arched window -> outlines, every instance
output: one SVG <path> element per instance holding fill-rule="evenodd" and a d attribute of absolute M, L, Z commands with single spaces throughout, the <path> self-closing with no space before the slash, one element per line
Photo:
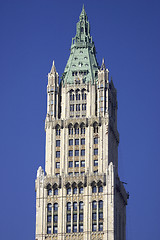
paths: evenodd
<path fill-rule="evenodd" d="M 79 210 L 83 210 L 83 202 L 81 200 L 79 203 Z"/>
<path fill-rule="evenodd" d="M 76 100 L 80 100 L 80 91 L 78 90 L 76 90 Z"/>
<path fill-rule="evenodd" d="M 73 210 L 76 211 L 77 211 L 77 202 L 73 202 Z"/>
<path fill-rule="evenodd" d="M 56 136 L 60 136 L 61 131 L 60 130 L 60 126 L 58 124 L 56 127 Z"/>
<path fill-rule="evenodd" d="M 67 205 L 67 211 L 70 211 L 71 209 L 71 202 L 68 202 Z"/>
<path fill-rule="evenodd" d="M 92 209 L 97 209 L 97 203 L 98 202 L 94 201 L 92 203 Z"/>
<path fill-rule="evenodd" d="M 98 123 L 96 121 L 93 125 L 93 129 L 94 133 L 98 133 Z"/>
<path fill-rule="evenodd" d="M 47 205 L 47 211 L 50 212 L 52 211 L 52 205 L 53 204 L 49 203 Z"/>
<path fill-rule="evenodd" d="M 49 189 L 48 192 L 48 196 L 51 196 L 52 194 L 52 189 Z"/>
<path fill-rule="evenodd" d="M 70 101 L 73 101 L 74 99 L 74 93 L 72 89 L 70 92 Z"/>
<path fill-rule="evenodd" d="M 73 135 L 73 126 L 74 125 L 70 124 L 69 123 L 68 130 L 69 135 Z"/>
<path fill-rule="evenodd" d="M 54 195 L 58 195 L 58 188 L 55 188 L 54 191 Z"/>
<path fill-rule="evenodd" d="M 92 186 L 92 193 L 96 193 L 97 191 L 97 187 L 96 186 Z"/>
<path fill-rule="evenodd" d="M 77 194 L 77 187 L 74 187 L 73 190 L 73 194 Z"/>
<path fill-rule="evenodd" d="M 58 203 L 54 203 L 54 208 L 53 206 L 54 211 L 58 211 Z"/>
<path fill-rule="evenodd" d="M 103 201 L 101 199 L 99 202 L 99 209 L 103 209 Z"/>
<path fill-rule="evenodd" d="M 83 194 L 83 187 L 80 187 L 79 190 L 79 194 Z"/>
<path fill-rule="evenodd" d="M 70 194 L 71 194 L 71 188 L 69 188 L 71 187 L 67 188 L 67 195 Z"/>
<path fill-rule="evenodd" d="M 101 193 L 103 192 L 103 186 L 99 186 L 98 188 L 98 192 Z"/>
<path fill-rule="evenodd" d="M 81 125 L 81 134 L 85 134 L 85 124 L 83 122 Z"/>
<path fill-rule="evenodd" d="M 75 124 L 75 134 L 79 134 L 79 125 L 77 124 Z"/>

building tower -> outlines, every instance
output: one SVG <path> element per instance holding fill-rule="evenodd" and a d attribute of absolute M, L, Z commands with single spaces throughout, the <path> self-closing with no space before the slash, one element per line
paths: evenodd
<path fill-rule="evenodd" d="M 119 134 L 117 130 L 117 93 L 112 80 L 109 82 L 109 70 L 105 67 L 104 58 L 100 68 L 97 63 L 95 46 L 90 33 L 90 25 L 84 7 L 83 8 L 76 29 L 76 34 L 72 41 L 70 55 L 61 80 L 59 85 L 59 76 L 56 70 L 54 62 L 48 75 L 47 96 L 47 113 L 45 122 L 46 140 L 45 173 L 40 166 L 37 172 L 36 187 L 36 240 L 103 240 L 125 240 L 126 216 L 126 208 L 128 195 L 118 175 L 118 154 Z"/>

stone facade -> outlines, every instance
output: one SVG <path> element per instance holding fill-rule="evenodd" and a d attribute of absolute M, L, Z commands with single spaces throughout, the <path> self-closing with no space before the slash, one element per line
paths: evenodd
<path fill-rule="evenodd" d="M 83 7 L 77 26 L 76 36 L 72 40 L 71 53 L 61 80 L 59 85 L 59 76 L 56 70 L 54 62 L 48 75 L 47 96 L 47 112 L 45 124 L 46 136 L 45 172 L 39 167 L 35 184 L 36 192 L 36 240 L 67 240 L 71 239 L 88 240 L 125 240 L 126 212 L 126 208 L 128 195 L 118 175 L 118 154 L 119 134 L 117 130 L 117 94 L 112 80 L 109 82 L 109 72 L 106 68 L 103 59 L 101 67 L 99 67 L 96 58 L 96 53 L 94 43 L 90 34 L 90 28 L 86 13 Z"/>

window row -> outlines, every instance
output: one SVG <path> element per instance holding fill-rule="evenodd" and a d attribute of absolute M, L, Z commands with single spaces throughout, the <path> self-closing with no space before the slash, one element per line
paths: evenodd
<path fill-rule="evenodd" d="M 71 211 L 71 207 L 73 207 L 73 211 L 77 211 L 78 207 L 78 206 L 77 202 L 73 202 L 73 204 L 70 203 L 72 202 L 68 202 L 67 205 L 67 211 Z M 79 203 L 79 211 L 83 210 L 83 203 L 81 200 Z"/>
<path fill-rule="evenodd" d="M 92 229 L 93 233 L 95 231 L 103 231 L 103 201 L 101 200 L 97 202 L 95 201 L 92 202 Z M 98 210 L 97 208 L 98 205 Z M 98 226 L 98 230 L 97 228 Z"/>
<path fill-rule="evenodd" d="M 85 167 L 85 160 L 81 160 L 83 161 L 78 162 L 80 161 L 75 161 L 74 163 L 74 167 L 80 167 L 78 166 Z M 68 163 L 68 167 L 71 168 L 73 167 L 73 161 L 69 161 Z"/>
<path fill-rule="evenodd" d="M 79 91 L 78 91 L 74 94 L 72 90 L 70 93 L 70 101 L 78 100 L 82 100 L 80 99 L 85 100 L 86 100 L 86 93 L 84 93 L 84 90 L 81 95 Z"/>
<path fill-rule="evenodd" d="M 72 140 L 74 139 L 69 139 L 69 146 L 73 145 L 73 140 L 75 145 L 79 145 L 81 142 L 81 145 L 85 145 L 85 138 L 80 138 L 82 139 L 78 139 Z M 56 147 L 60 147 L 60 140 L 56 140 Z M 94 139 L 94 144 L 98 144 L 98 137 L 97 137 L 95 138 Z M 69 135 L 73 135 L 73 128 L 71 129 L 69 129 Z M 83 129 L 82 127 L 81 132 L 81 134 L 84 134 L 85 132 L 85 128 Z"/>
<path fill-rule="evenodd" d="M 69 127 L 68 131 L 69 135 L 73 135 L 73 133 L 76 134 L 80 134 L 78 133 L 85 134 L 85 127 L 81 127 L 80 130 L 78 126 L 73 129 L 73 127 Z"/>
<path fill-rule="evenodd" d="M 80 187 L 79 189 L 76 187 L 73 188 L 73 189 L 70 187 L 68 187 L 67 190 L 67 195 L 71 195 L 72 191 L 74 193 L 72 194 L 77 194 L 79 191 L 79 194 L 83 194 L 83 187 Z"/>
<path fill-rule="evenodd" d="M 77 150 L 74 151 L 74 156 L 80 156 L 78 155 L 85 156 L 85 149 L 81 149 L 81 151 Z M 68 156 L 72 157 L 73 155 L 73 150 L 69 150 L 68 152 Z M 80 155 L 79 153 L 80 151 Z"/>
<path fill-rule="evenodd" d="M 77 104 L 73 105 L 75 104 L 70 104 L 70 111 L 76 111 L 74 110 L 79 111 L 81 110 L 84 111 L 86 110 L 86 103 L 84 104 L 80 105 L 82 104 Z"/>
<path fill-rule="evenodd" d="M 73 176 L 73 172 L 68 172 L 69 177 L 70 176 Z M 78 176 L 79 174 L 79 172 L 74 172 L 74 176 Z M 86 173 L 83 171 L 81 171 L 80 174 L 83 175 Z"/>
<path fill-rule="evenodd" d="M 48 203 L 47 206 L 47 212 L 51 212 L 52 211 L 52 207 L 53 205 L 53 208 L 54 211 L 58 211 L 58 203 L 55 203 L 52 205 L 51 203 Z"/>
<path fill-rule="evenodd" d="M 49 188 L 51 189 L 48 189 L 48 196 L 52 196 L 52 193 L 54 195 L 58 195 L 58 188 L 53 189 Z"/>
<path fill-rule="evenodd" d="M 74 139 L 69 139 L 69 146 L 72 146 L 73 144 L 73 140 L 75 145 L 79 145 L 81 142 L 81 145 L 85 145 L 85 138 L 80 138 L 82 139 L 78 139 L 72 140 Z"/>
<path fill-rule="evenodd" d="M 92 186 L 92 193 L 97 193 L 97 187 L 98 189 L 98 193 L 102 193 L 103 191 L 103 186 L 97 186 L 99 187 L 95 186 Z"/>
<path fill-rule="evenodd" d="M 73 127 L 72 123 L 71 125 L 70 123 L 68 127 L 69 129 L 69 135 L 73 135 L 73 132 L 76 133 L 74 134 L 78 134 L 80 133 L 79 129 L 79 125 L 77 122 L 74 126 L 74 128 Z M 93 131 L 94 133 L 98 133 L 98 124 L 96 121 L 93 125 Z M 56 128 L 56 136 L 60 136 L 61 132 L 60 125 L 57 125 Z M 80 125 L 81 130 L 81 134 L 85 134 L 85 125 L 86 124 L 82 123 Z M 70 109 L 71 111 L 75 111 L 72 109 L 74 109 L 74 105 L 73 104 L 69 105 L 71 106 Z M 76 108 L 78 112 L 80 109 L 80 104 L 76 104 L 77 107 Z M 86 104 L 81 104 L 83 105 L 82 110 L 86 110 Z M 73 129 L 75 130 L 73 131 Z"/>

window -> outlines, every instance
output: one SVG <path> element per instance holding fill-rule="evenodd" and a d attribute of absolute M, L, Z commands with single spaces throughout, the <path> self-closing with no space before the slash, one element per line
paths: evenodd
<path fill-rule="evenodd" d="M 71 222 L 71 214 L 67 214 L 67 222 Z"/>
<path fill-rule="evenodd" d="M 82 95 L 82 100 L 86 100 L 86 93 L 83 92 Z"/>
<path fill-rule="evenodd" d="M 57 178 L 60 174 L 58 173 L 57 173 L 55 174 Z"/>
<path fill-rule="evenodd" d="M 103 212 L 99 212 L 99 220 L 103 220 Z"/>
<path fill-rule="evenodd" d="M 98 155 L 98 148 L 97 148 L 95 149 L 94 150 L 94 155 Z"/>
<path fill-rule="evenodd" d="M 79 139 L 75 139 L 75 145 L 79 145 Z"/>
<path fill-rule="evenodd" d="M 103 192 L 103 186 L 99 186 L 98 188 L 98 192 L 101 193 Z"/>
<path fill-rule="evenodd" d="M 98 170 L 95 170 L 94 173 L 96 176 L 98 174 Z"/>
<path fill-rule="evenodd" d="M 52 189 L 49 189 L 48 192 L 48 196 L 51 196 L 52 194 Z"/>
<path fill-rule="evenodd" d="M 77 187 L 76 187 L 74 188 L 73 189 L 73 194 L 77 194 Z"/>
<path fill-rule="evenodd" d="M 98 138 L 94 138 L 94 144 L 98 144 Z"/>
<path fill-rule="evenodd" d="M 80 187 L 79 189 L 79 193 L 82 194 L 83 192 L 83 187 Z"/>
<path fill-rule="evenodd" d="M 76 100 L 80 100 L 80 94 L 76 93 Z"/>
<path fill-rule="evenodd" d="M 77 222 L 77 214 L 73 214 L 73 222 Z"/>
<path fill-rule="evenodd" d="M 73 128 L 69 128 L 69 135 L 73 135 Z M 72 145 L 73 145 L 73 144 L 72 143 Z"/>
<path fill-rule="evenodd" d="M 98 160 L 94 160 L 94 166 L 98 166 Z"/>
<path fill-rule="evenodd" d="M 81 167 L 85 167 L 85 161 L 83 159 L 81 162 Z"/>
<path fill-rule="evenodd" d="M 99 223 L 99 231 L 103 231 L 103 223 Z"/>
<path fill-rule="evenodd" d="M 92 188 L 92 193 L 96 193 L 97 192 L 97 188 L 98 187 L 94 186 Z"/>
<path fill-rule="evenodd" d="M 48 215 L 47 218 L 47 222 L 50 223 L 51 223 L 52 216 L 50 215 Z"/>
<path fill-rule="evenodd" d="M 58 211 L 58 203 L 54 203 L 54 211 Z"/>
<path fill-rule="evenodd" d="M 67 204 L 67 211 L 70 211 L 71 209 L 71 203 L 69 201 Z"/>
<path fill-rule="evenodd" d="M 56 168 L 60 168 L 60 162 L 56 162 Z"/>
<path fill-rule="evenodd" d="M 69 172 L 68 174 L 69 176 L 73 176 L 73 172 Z"/>
<path fill-rule="evenodd" d="M 47 208 L 48 212 L 52 211 L 52 204 L 50 202 L 47 206 Z"/>
<path fill-rule="evenodd" d="M 99 209 L 103 209 L 103 201 L 101 199 L 99 202 Z"/>
<path fill-rule="evenodd" d="M 79 161 L 75 161 L 75 167 L 79 167 Z"/>
<path fill-rule="evenodd" d="M 73 166 L 73 161 L 69 161 L 69 168 L 72 168 Z"/>
<path fill-rule="evenodd" d="M 55 188 L 54 191 L 54 195 L 58 195 L 58 188 Z"/>
<path fill-rule="evenodd" d="M 48 226 L 47 229 L 47 234 L 51 234 L 51 226 Z"/>
<path fill-rule="evenodd" d="M 83 232 L 83 224 L 79 224 L 79 232 Z"/>
<path fill-rule="evenodd" d="M 78 176 L 79 174 L 79 172 L 75 172 L 75 176 Z"/>
<path fill-rule="evenodd" d="M 94 126 L 94 127 L 93 131 L 94 129 L 94 133 L 98 133 L 98 124 L 95 123 Z"/>
<path fill-rule="evenodd" d="M 53 226 L 53 232 L 55 235 L 58 231 L 58 227 L 57 226 Z"/>
<path fill-rule="evenodd" d="M 73 139 L 69 139 L 69 146 L 73 145 Z"/>
<path fill-rule="evenodd" d="M 57 223 L 58 221 L 58 215 L 54 215 L 53 218 L 54 223 Z"/>
<path fill-rule="evenodd" d="M 79 134 L 79 128 L 75 128 L 75 134 Z"/>
<path fill-rule="evenodd" d="M 70 233 L 71 231 L 71 225 L 67 225 L 66 231 L 68 232 L 66 233 Z"/>
<path fill-rule="evenodd" d="M 70 99 L 71 101 L 74 100 L 74 94 L 70 93 Z M 74 72 L 71 73 L 74 74 Z"/>
<path fill-rule="evenodd" d="M 80 104 L 76 104 L 76 111 L 80 111 Z"/>
<path fill-rule="evenodd" d="M 69 156 L 73 156 L 73 150 L 69 150 Z"/>
<path fill-rule="evenodd" d="M 81 175 L 84 175 L 86 173 L 83 171 L 82 170 Z"/>
<path fill-rule="evenodd" d="M 60 128 L 57 127 L 56 130 L 56 136 L 60 135 Z"/>
<path fill-rule="evenodd" d="M 81 202 L 83 201 L 79 202 L 79 210 L 83 210 L 83 202 Z"/>
<path fill-rule="evenodd" d="M 97 225 L 96 224 L 92 224 L 92 231 L 96 231 L 97 227 Z"/>
<path fill-rule="evenodd" d="M 74 104 L 70 104 L 70 111 L 74 111 Z"/>
<path fill-rule="evenodd" d="M 56 151 L 56 158 L 60 158 L 60 151 Z"/>
<path fill-rule="evenodd" d="M 56 140 L 56 147 L 60 147 L 60 140 Z"/>
<path fill-rule="evenodd" d="M 73 205 L 73 210 L 76 211 L 77 209 L 77 202 L 74 202 Z"/>
<path fill-rule="evenodd" d="M 85 138 L 82 138 L 81 141 L 81 145 L 85 145 Z"/>
<path fill-rule="evenodd" d="M 92 220 L 95 221 L 97 220 L 97 213 L 96 212 L 92 214 Z"/>
<path fill-rule="evenodd" d="M 73 225 L 73 232 L 77 232 L 77 225 Z"/>
<path fill-rule="evenodd" d="M 85 156 L 85 149 L 82 149 L 81 152 L 81 156 Z"/>
<path fill-rule="evenodd" d="M 95 209 L 97 208 L 97 203 L 98 202 L 94 201 L 92 203 L 92 208 Z"/>
<path fill-rule="evenodd" d="M 83 221 L 83 213 L 80 213 L 79 216 L 79 221 Z"/>
<path fill-rule="evenodd" d="M 69 188 L 71 187 L 67 188 L 67 195 L 70 194 L 71 194 L 71 188 Z"/>
<path fill-rule="evenodd" d="M 82 110 L 85 111 L 86 109 L 86 104 L 82 104 Z"/>
<path fill-rule="evenodd" d="M 75 150 L 75 156 L 79 156 L 79 150 Z"/>
<path fill-rule="evenodd" d="M 82 127 L 81 130 L 81 134 L 85 134 L 85 127 Z"/>

